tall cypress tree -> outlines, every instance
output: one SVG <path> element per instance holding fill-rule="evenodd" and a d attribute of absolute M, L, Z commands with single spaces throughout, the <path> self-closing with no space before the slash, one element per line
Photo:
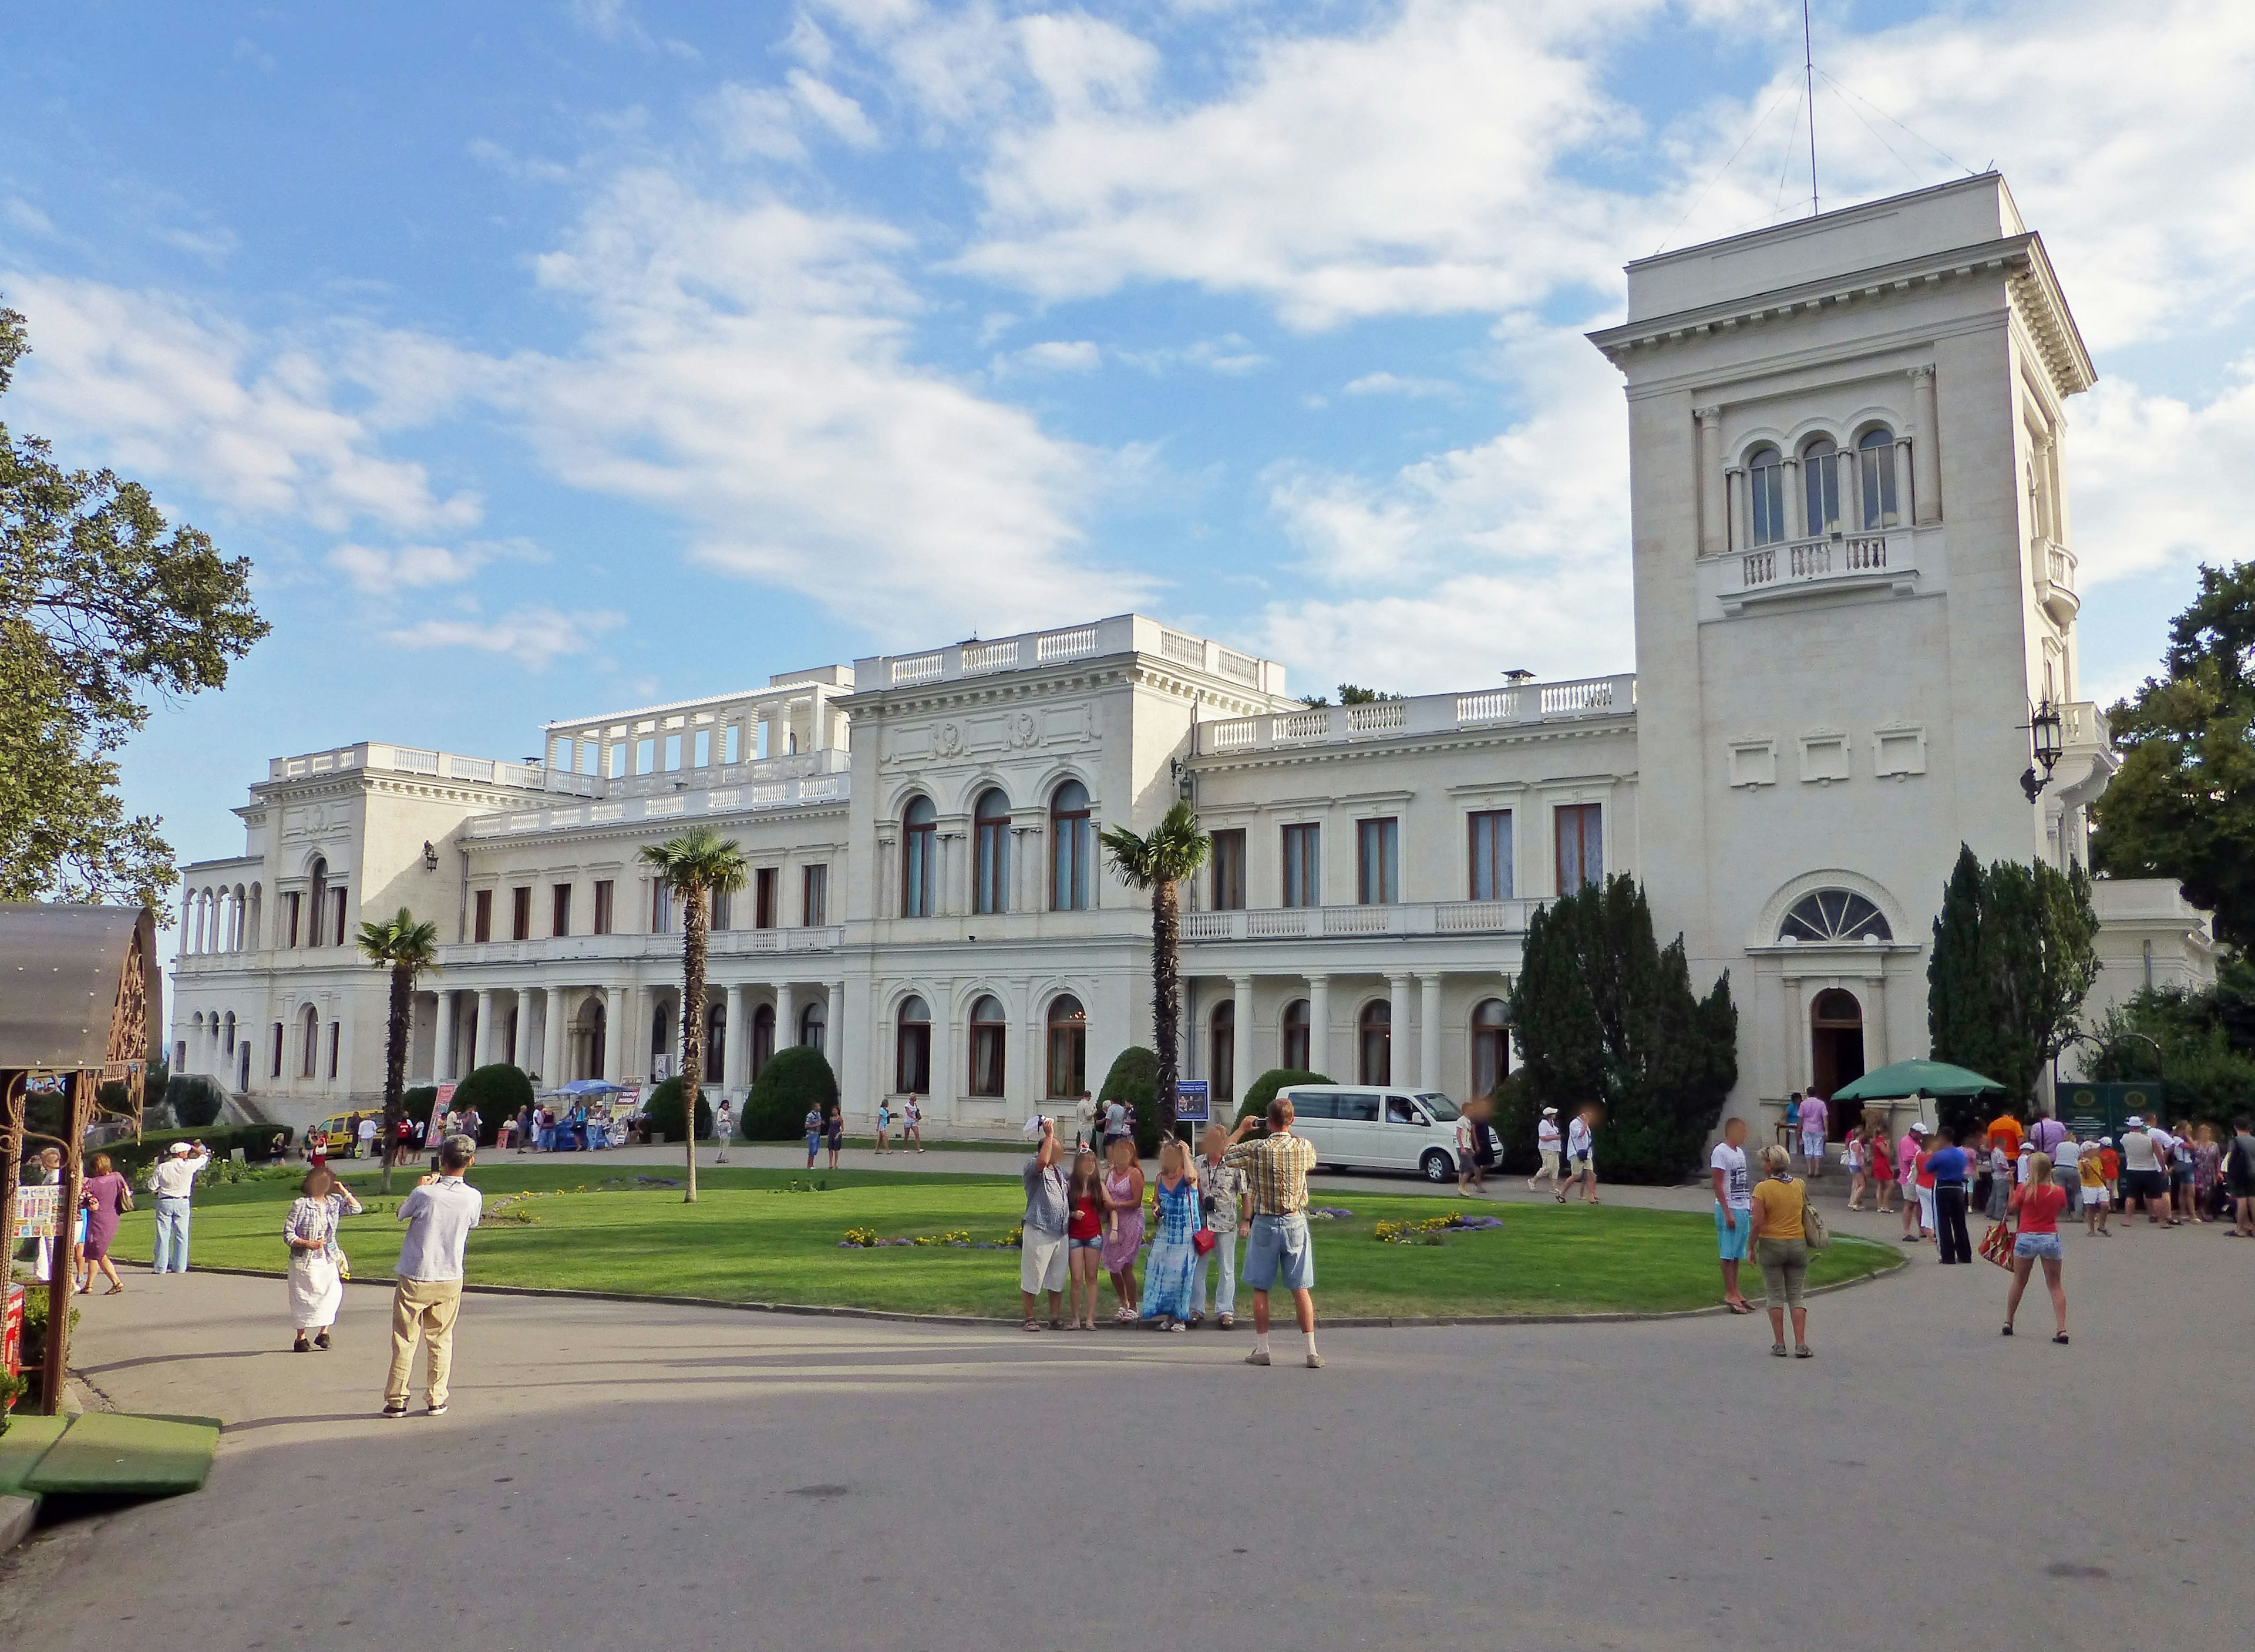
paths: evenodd
<path fill-rule="evenodd" d="M 1513 1018 L 1524 1060 L 1521 1079 L 1535 1106 L 1553 1105 L 1567 1114 L 1594 1100 L 1605 1110 L 1603 1161 L 1611 1177 L 1627 1181 L 1672 1183 L 1694 1166 L 1736 1080 L 1737 1015 L 1725 973 L 1703 1001 L 1694 993 L 1681 936 L 1663 948 L 1657 944 L 1647 897 L 1633 878 L 1617 876 L 1546 904 L 1532 919 L 1513 1001 Z"/>
<path fill-rule="evenodd" d="M 1963 845 L 1945 885 L 1941 910 L 1934 921 L 1928 967 L 1928 1011 L 1930 1051 L 1933 1058 L 1989 1076 L 1999 1055 L 1981 960 L 1984 870 L 1969 845 Z"/>
<path fill-rule="evenodd" d="M 2009 1104 L 2025 1109 L 2046 1065 L 2076 1031 L 2076 1016 L 2097 971 L 2094 943 L 2098 924 L 2090 903 L 2090 879 L 2078 863 L 2064 875 L 2047 863 L 2000 861 L 1983 868 L 1967 847 L 1962 847 L 1935 924 L 1928 972 L 1930 1039 L 1934 1058 L 1968 1068 L 2005 1085 Z"/>

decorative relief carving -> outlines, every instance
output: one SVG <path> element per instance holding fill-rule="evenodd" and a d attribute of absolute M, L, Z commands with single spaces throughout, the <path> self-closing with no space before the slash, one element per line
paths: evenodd
<path fill-rule="evenodd" d="M 1038 742 L 1041 735 L 1036 719 L 1030 712 L 1022 710 L 1015 714 L 1009 720 L 1008 742 L 1015 748 L 1021 749 L 1029 749 Z"/>

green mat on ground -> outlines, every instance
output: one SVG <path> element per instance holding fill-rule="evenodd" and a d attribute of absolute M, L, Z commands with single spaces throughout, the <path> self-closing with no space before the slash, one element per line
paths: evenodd
<path fill-rule="evenodd" d="M 76 1417 L 24 1480 L 25 1489 L 41 1494 L 164 1495 L 200 1489 L 208 1474 L 219 1437 L 218 1424 L 207 1420 L 187 1421 L 90 1411 Z"/>
<path fill-rule="evenodd" d="M 26 1478 L 67 1429 L 71 1418 L 18 1414 L 13 1417 L 7 1431 L 0 1435 L 0 1494 L 21 1492 Z"/>

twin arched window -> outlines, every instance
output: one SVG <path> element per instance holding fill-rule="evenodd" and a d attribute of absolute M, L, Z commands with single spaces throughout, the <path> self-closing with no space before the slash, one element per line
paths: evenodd
<path fill-rule="evenodd" d="M 1832 438 L 1820 435 L 1804 442 L 1798 453 L 1802 493 L 1801 536 L 1817 538 L 1842 530 L 1851 519 L 1868 532 L 1895 526 L 1900 520 L 1894 459 L 1895 434 L 1885 425 L 1875 425 L 1862 433 L 1852 453 L 1844 454 Z M 1788 497 L 1784 457 L 1778 447 L 1765 443 L 1747 453 L 1747 534 L 1754 547 L 1779 544 L 1796 536 L 1786 510 Z"/>

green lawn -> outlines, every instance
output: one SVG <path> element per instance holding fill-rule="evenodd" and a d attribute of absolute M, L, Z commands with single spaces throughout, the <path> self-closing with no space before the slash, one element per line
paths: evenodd
<path fill-rule="evenodd" d="M 478 1167 L 471 1179 L 487 1193 L 488 1220 L 470 1237 L 467 1266 L 472 1282 L 1015 1318 L 1018 1252 L 930 1247 L 839 1249 L 847 1229 L 866 1226 L 885 1238 L 965 1231 L 975 1241 L 998 1241 L 1017 1223 L 1023 1200 L 1017 1178 L 859 1170 L 804 1173 L 733 1168 L 699 1171 L 700 1202 L 688 1206 L 664 1168 L 544 1163 Z M 1441 1246 L 1381 1244 L 1372 1236 L 1376 1221 L 1445 1215 L 1454 1200 L 1353 1196 L 1333 1199 L 1353 1216 L 1315 1225 L 1320 1305 L 1332 1317 L 1674 1310 L 1711 1304 L 1719 1295 L 1711 1217 L 1618 1206 L 1456 1206 L 1503 1219 L 1502 1229 L 1450 1234 Z M 287 1262 L 279 1227 L 298 1178 L 290 1173 L 200 1191 L 193 1226 L 193 1257 L 201 1264 L 283 1271 Z M 390 1200 L 372 1199 L 373 1177 L 353 1178 L 369 1212 L 346 1223 L 345 1245 L 361 1277 L 386 1275 L 397 1258 L 400 1233 L 391 1217 L 414 1176 L 400 1174 Z M 1842 1239 L 1812 1264 L 1812 1285 L 1883 1271 L 1900 1260 L 1893 1248 Z M 123 1222 L 116 1249 L 122 1259 L 147 1260 L 153 1221 L 146 1201 Z"/>

